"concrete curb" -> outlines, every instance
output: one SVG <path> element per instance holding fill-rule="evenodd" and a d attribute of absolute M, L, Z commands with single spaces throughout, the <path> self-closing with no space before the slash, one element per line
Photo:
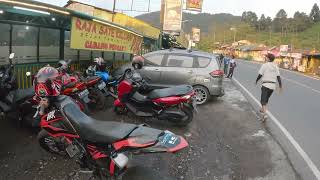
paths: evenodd
<path fill-rule="evenodd" d="M 266 128 L 269 132 L 281 146 L 286 153 L 288 158 L 298 175 L 300 175 L 301 179 L 308 180 L 320 180 L 320 172 L 309 157 L 300 146 L 294 139 L 290 134 L 272 114 L 268 110 L 268 119 L 265 124 Z M 258 112 L 261 106 L 259 102 L 245 87 L 240 84 L 240 82 L 235 79 L 231 80 L 239 89 L 253 107 L 256 112 Z"/>

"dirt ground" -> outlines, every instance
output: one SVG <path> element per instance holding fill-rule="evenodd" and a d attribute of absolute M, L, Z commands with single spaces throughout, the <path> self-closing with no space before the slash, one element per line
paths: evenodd
<path fill-rule="evenodd" d="M 152 119 L 145 120 L 140 118 L 133 117 L 132 115 L 120 116 L 115 115 L 112 111 L 111 104 L 107 110 L 103 112 L 98 112 L 94 114 L 95 118 L 105 121 L 117 121 L 135 123 L 140 124 L 145 123 L 155 128 L 164 129 L 168 129 L 174 133 L 182 135 L 186 138 L 190 145 L 187 149 L 175 154 L 153 154 L 134 156 L 130 156 L 129 167 L 128 171 L 123 175 L 123 180 L 176 180 L 180 179 L 191 180 L 267 180 L 276 179 L 291 180 L 300 179 L 296 174 L 282 149 L 270 135 L 265 130 L 263 126 L 257 119 L 256 115 L 247 101 L 237 89 L 233 85 L 230 81 L 225 80 L 226 96 L 212 100 L 208 104 L 198 107 L 199 111 L 195 116 L 194 120 L 188 127 L 180 128 L 173 127 L 166 122 L 162 122 Z M 13 180 L 13 179 L 22 180 L 36 179 L 41 180 L 47 179 L 68 180 L 88 179 L 88 175 L 80 173 L 78 165 L 72 160 L 51 155 L 40 148 L 36 140 L 36 133 L 28 128 L 17 128 L 13 121 L 4 121 L 0 123 L 0 179 Z"/>

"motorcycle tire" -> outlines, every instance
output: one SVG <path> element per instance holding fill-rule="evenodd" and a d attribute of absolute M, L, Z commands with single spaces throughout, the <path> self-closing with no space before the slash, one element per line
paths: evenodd
<path fill-rule="evenodd" d="M 106 99 L 104 95 L 100 90 L 95 89 L 91 91 L 89 97 L 91 99 L 94 101 L 95 101 L 94 107 L 95 105 L 96 109 L 101 110 L 105 109 L 106 105 Z"/>
<path fill-rule="evenodd" d="M 43 130 L 41 130 L 38 134 L 37 138 L 39 143 L 42 148 L 48 152 L 61 156 L 65 156 L 67 155 L 66 148 L 65 144 L 63 142 L 59 142 L 59 139 L 53 137 L 49 135 L 47 131 Z M 53 143 L 51 144 L 49 146 L 49 143 Z"/>
<path fill-rule="evenodd" d="M 183 127 L 187 126 L 193 119 L 193 110 L 190 108 L 185 106 L 180 109 L 186 116 L 181 119 L 180 118 L 178 122 L 175 118 L 175 120 L 170 120 L 169 118 L 169 121 L 173 122 L 176 126 Z"/>

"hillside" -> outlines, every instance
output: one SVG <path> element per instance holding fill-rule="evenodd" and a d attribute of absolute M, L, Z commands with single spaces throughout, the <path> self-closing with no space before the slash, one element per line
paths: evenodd
<path fill-rule="evenodd" d="M 183 20 L 190 20 L 192 21 L 185 22 L 183 26 L 183 30 L 186 32 L 190 32 L 192 27 L 196 27 L 200 28 L 202 32 L 209 32 L 212 28 L 220 26 L 223 26 L 240 23 L 241 17 L 237 16 L 234 16 L 230 14 L 215 14 L 201 13 L 197 14 L 185 13 L 183 15 Z M 135 17 L 149 23 L 154 26 L 159 27 L 160 27 L 160 13 L 158 10 L 157 12 L 153 12 L 137 16 Z"/>

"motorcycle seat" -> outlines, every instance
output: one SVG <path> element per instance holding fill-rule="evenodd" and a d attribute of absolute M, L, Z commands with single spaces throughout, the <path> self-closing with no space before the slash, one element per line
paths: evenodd
<path fill-rule="evenodd" d="M 148 97 L 143 95 L 138 92 L 135 92 L 132 97 L 134 100 L 140 103 L 149 102 L 150 100 Z"/>
<path fill-rule="evenodd" d="M 63 110 L 65 114 L 70 121 L 83 139 L 93 143 L 98 143 L 110 144 L 117 141 L 121 140 L 125 138 L 138 127 L 133 124 L 128 124 L 116 122 L 104 121 L 94 119 L 88 116 L 82 112 L 76 104 L 70 103 L 63 106 Z"/>
<path fill-rule="evenodd" d="M 13 101 L 18 102 L 22 100 L 25 100 L 26 98 L 30 98 L 34 96 L 35 93 L 34 88 L 29 88 L 25 89 L 17 89 L 16 92 L 15 100 Z"/>
<path fill-rule="evenodd" d="M 185 95 L 192 92 L 193 88 L 192 86 L 188 85 L 180 85 L 178 86 L 171 87 L 169 88 L 157 89 L 153 90 L 148 94 L 148 98 L 150 99 L 154 99 L 166 97 L 175 96 L 180 96 Z"/>

